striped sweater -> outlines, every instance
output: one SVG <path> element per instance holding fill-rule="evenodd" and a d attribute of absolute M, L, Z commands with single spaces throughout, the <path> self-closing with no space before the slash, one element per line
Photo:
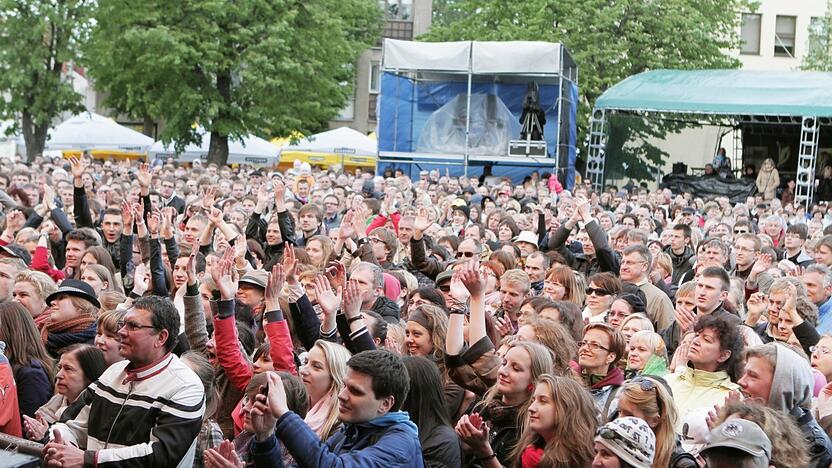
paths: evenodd
<path fill-rule="evenodd" d="M 81 396 L 86 404 L 75 419 L 52 426 L 61 431 L 64 440 L 86 450 L 85 466 L 120 467 L 190 467 L 193 462 L 197 437 L 200 431 L 204 409 L 204 392 L 202 383 L 194 373 L 172 353 L 160 360 L 143 368 L 127 370 L 128 360 L 111 365 Z"/>

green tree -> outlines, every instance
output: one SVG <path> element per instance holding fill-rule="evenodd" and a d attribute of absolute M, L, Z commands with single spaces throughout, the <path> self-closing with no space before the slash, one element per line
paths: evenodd
<path fill-rule="evenodd" d="M 813 20 L 809 27 L 809 40 L 806 54 L 802 60 L 801 69 L 809 71 L 817 71 L 832 72 L 832 1 L 828 2 L 826 15 L 815 20 Z"/>
<path fill-rule="evenodd" d="M 442 15 L 458 18 L 453 24 L 438 24 L 420 39 L 431 41 L 462 40 L 534 40 L 560 42 L 568 47 L 579 67 L 579 87 L 581 99 L 578 118 L 579 142 L 585 142 L 589 114 L 595 101 L 605 90 L 629 76 L 653 69 L 737 68 L 741 63 L 735 58 L 727 55 L 723 51 L 736 49 L 739 45 L 740 12 L 753 9 L 753 5 L 745 0 L 529 0 L 519 2 L 506 2 L 499 0 L 467 0 L 448 3 L 445 7 L 453 10 Z M 678 130 L 678 125 L 653 122 L 638 118 L 615 119 L 607 150 L 607 168 L 627 166 L 627 176 L 637 178 L 652 177 L 668 154 L 648 142 L 649 137 L 663 137 L 669 131 Z M 627 144 L 638 140 L 638 145 Z"/>
<path fill-rule="evenodd" d="M 251 0 L 236 2 L 224 0 L 189 0 L 174 2 L 163 0 L 100 0 L 97 22 L 86 50 L 88 68 L 99 89 L 108 92 L 107 104 L 120 112 L 138 117 L 149 116 L 164 123 L 160 138 L 181 148 L 191 142 L 200 143 L 195 122 L 210 132 L 209 161 L 224 165 L 227 160 L 229 139 L 240 139 L 251 133 L 266 138 L 296 130 L 307 133 L 320 129 L 342 108 L 352 93 L 353 63 L 361 52 L 376 41 L 381 27 L 381 12 L 375 0 Z"/>
<path fill-rule="evenodd" d="M 63 112 L 79 112 L 83 110 L 82 96 L 73 90 L 71 82 L 62 79 L 62 74 L 78 60 L 80 53 L 79 47 L 87 32 L 95 2 L 91 0 L 66 0 L 60 1 L 38 0 L 0 0 L 0 120 L 11 120 L 16 123 L 8 131 L 22 132 L 26 146 L 26 156 L 29 161 L 44 150 L 48 130 L 55 119 Z"/>

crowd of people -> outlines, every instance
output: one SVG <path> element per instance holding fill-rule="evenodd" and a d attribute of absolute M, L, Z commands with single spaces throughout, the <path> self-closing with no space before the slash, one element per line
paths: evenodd
<path fill-rule="evenodd" d="M 376 174 L 322 169 L 299 163 L 285 171 L 157 161 L 153 163 L 80 159 L 37 158 L 30 166 L 0 160 L 0 432 L 43 444 L 44 467 L 112 466 L 491 467 L 829 467 L 832 459 L 832 217 L 825 204 L 807 207 L 759 194 L 739 203 L 645 188 L 596 190 L 587 183 L 565 190 L 551 174 L 533 172 L 520 184 L 499 176 L 456 177 L 423 170 L 415 181 L 398 169 Z"/>

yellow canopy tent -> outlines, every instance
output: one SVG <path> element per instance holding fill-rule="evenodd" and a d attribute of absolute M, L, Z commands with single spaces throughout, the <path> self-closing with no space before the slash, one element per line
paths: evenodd
<path fill-rule="evenodd" d="M 291 139 L 282 139 L 286 142 L 281 151 L 279 168 L 284 169 L 291 168 L 296 160 L 327 168 L 333 165 L 341 165 L 344 169 L 367 168 L 375 168 L 377 164 L 377 142 L 360 133 L 347 127 L 343 127 L 310 136 L 294 143 L 287 141 Z"/>

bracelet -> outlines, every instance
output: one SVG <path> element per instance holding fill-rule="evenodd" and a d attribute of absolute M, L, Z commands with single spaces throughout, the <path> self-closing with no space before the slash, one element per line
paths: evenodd
<path fill-rule="evenodd" d="M 466 307 L 455 307 L 457 308 L 453 308 L 449 309 L 448 313 L 451 315 L 455 314 L 466 315 L 468 314 L 468 311 Z"/>
<path fill-rule="evenodd" d="M 364 318 L 363 314 L 360 314 L 356 316 L 348 319 L 347 318 L 347 323 L 348 325 L 358 320 L 363 320 Z"/>
<path fill-rule="evenodd" d="M 482 461 L 486 461 L 493 458 L 496 458 L 496 454 L 497 453 L 493 452 L 488 456 L 484 457 L 477 457 L 477 460 Z"/>

